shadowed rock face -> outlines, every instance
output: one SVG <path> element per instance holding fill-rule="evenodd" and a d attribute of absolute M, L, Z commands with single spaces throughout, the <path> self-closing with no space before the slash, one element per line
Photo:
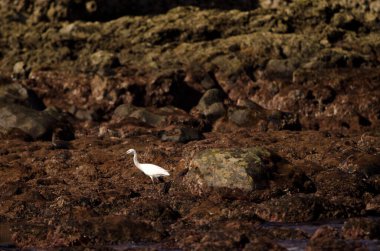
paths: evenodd
<path fill-rule="evenodd" d="M 43 1 L 19 1 L 16 3 L 11 0 L 5 0 L 0 5 L 0 10 L 6 13 L 10 11 L 14 11 L 23 18 L 29 19 L 35 22 L 38 21 L 76 20 L 99 21 L 104 21 L 114 19 L 126 15 L 155 15 L 164 13 L 173 8 L 180 6 L 197 6 L 201 8 L 235 9 L 246 10 L 254 9 L 258 6 L 258 2 L 249 0 L 227 0 L 222 3 L 218 1 L 212 0 L 203 1 L 199 0 L 163 0 L 158 3 L 153 0 L 114 0 L 110 1 L 104 0 L 63 0 L 53 1 L 49 0 Z"/>
<path fill-rule="evenodd" d="M 38 111 L 18 105 L 13 104 L 9 106 L 9 105 L 0 102 L 0 123 L 1 133 L 6 134 L 10 133 L 12 129 L 17 129 L 22 131 L 26 134 L 30 136 L 35 139 L 40 137 L 49 132 L 55 123 L 54 119 L 48 115 L 42 112 Z"/>
<path fill-rule="evenodd" d="M 17 248 L 78 249 L 108 250 L 112 248 L 166 250 L 283 250 L 290 239 L 307 244 L 307 250 L 334 250 L 363 248 L 363 244 L 354 239 L 378 237 L 379 222 L 367 218 L 380 212 L 380 172 L 379 167 L 380 139 L 380 35 L 380 1 L 239 0 L 235 1 L 193 0 L 111 0 L 17 0 L 5 0 L 0 2 L 0 230 L 0 250 L 6 243 L 15 243 Z M 153 184 L 126 156 L 126 150 L 132 148 L 138 150 L 140 162 L 157 164 L 171 172 L 169 176 Z M 315 220 L 345 220 L 344 226 L 322 227 L 314 234 L 294 223 L 316 224 Z"/>

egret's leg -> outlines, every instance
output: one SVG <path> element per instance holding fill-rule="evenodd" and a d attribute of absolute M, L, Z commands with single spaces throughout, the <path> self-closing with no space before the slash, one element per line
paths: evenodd
<path fill-rule="evenodd" d="M 151 179 L 153 184 L 155 184 L 154 179 L 151 175 L 150 177 Z"/>

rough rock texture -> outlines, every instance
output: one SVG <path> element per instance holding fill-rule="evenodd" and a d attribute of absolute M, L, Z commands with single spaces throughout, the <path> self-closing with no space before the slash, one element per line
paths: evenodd
<path fill-rule="evenodd" d="M 13 104 L 9 105 L 5 103 L 0 102 L 0 134 L 9 134 L 13 130 L 19 130 L 30 136 L 34 139 L 39 138 L 52 131 L 56 123 L 55 119 L 47 113 L 42 112 L 38 111 L 19 105 Z"/>
<path fill-rule="evenodd" d="M 279 250 L 290 249 L 329 250 L 380 250 L 377 239 L 380 184 L 379 158 L 380 148 L 380 8 L 379 1 L 243 0 L 232 1 L 168 0 L 158 2 L 151 0 L 37 0 L 0 0 L 0 125 L 2 133 L 0 143 L 0 248 L 120 250 L 140 249 L 145 250 Z M 141 162 L 159 164 L 171 174 L 155 184 L 135 166 L 125 151 L 130 148 L 137 149 Z"/>
<path fill-rule="evenodd" d="M 367 219 L 359 218 L 355 219 L 354 217 L 354 219 L 350 219 L 345 222 L 343 228 L 343 236 L 347 239 L 379 239 L 380 235 L 380 221 L 377 219 Z"/>
<path fill-rule="evenodd" d="M 235 149 L 208 149 L 195 154 L 191 161 L 189 171 L 187 176 L 191 185 L 194 183 L 202 187 L 202 186 L 232 188 L 236 188 L 247 191 L 254 189 L 264 188 L 275 170 L 275 164 L 272 159 L 273 157 L 269 151 L 265 149 L 256 147 L 257 148 Z"/>
<path fill-rule="evenodd" d="M 316 197 L 312 195 L 304 195 L 300 194 L 300 195 L 289 197 L 285 196 L 285 197 L 273 199 L 269 201 L 264 202 L 258 205 L 255 212 L 261 218 L 267 221 L 274 222 L 304 222 L 316 220 L 323 214 L 322 209 L 323 211 L 323 199 Z"/>
<path fill-rule="evenodd" d="M 311 238 L 307 245 L 306 249 L 307 251 L 320 250 L 328 249 L 331 250 L 364 250 L 367 248 L 359 242 L 352 242 L 348 243 L 344 241 L 341 235 L 338 230 L 328 226 L 324 226 L 317 229 Z"/>
<path fill-rule="evenodd" d="M 363 3 L 357 1 L 353 4 L 324 1 L 290 1 L 289 5 L 277 8 L 260 8 L 250 11 L 205 9 L 193 7 L 178 7 L 161 14 L 152 16 L 125 16 L 105 22 L 39 22 L 35 25 L 21 22 L 9 22 L 5 19 L 0 19 L 4 34 L 0 37 L 1 51 L 0 69 L 7 72 L 13 72 L 16 77 L 29 77 L 35 79 L 39 70 L 53 69 L 113 76 L 113 80 L 103 82 L 105 92 L 95 92 L 96 97 L 91 107 L 99 107 L 96 117 L 102 119 L 109 111 L 104 111 L 102 99 L 120 101 L 121 95 L 128 92 L 137 97 L 135 105 L 173 105 L 187 111 L 196 106 L 203 92 L 218 86 L 234 103 L 243 98 L 256 102 L 267 109 L 299 114 L 303 129 L 334 129 L 364 130 L 378 127 L 379 95 L 378 83 L 379 45 L 379 28 L 378 7 L 370 1 Z M 84 13 L 95 2 L 99 10 L 120 10 L 128 7 L 119 1 L 113 1 L 107 5 L 107 1 L 43 1 L 34 4 L 21 0 L 17 8 L 32 13 L 72 13 L 68 9 L 72 8 L 79 13 Z M 235 6 L 248 10 L 248 2 L 219 5 L 206 1 L 206 5 L 229 9 Z M 207 113 L 218 115 L 223 112 L 219 103 Z M 74 86 L 66 85 L 65 89 L 69 92 L 76 90 Z M 8 2 L 2 9 L 6 11 L 13 6 Z M 358 96 L 363 97 L 367 102 L 359 102 Z M 49 89 L 55 89 L 54 85 L 49 85 Z M 112 105 L 105 109 L 115 109 Z M 189 99 L 193 95 L 198 98 Z"/>

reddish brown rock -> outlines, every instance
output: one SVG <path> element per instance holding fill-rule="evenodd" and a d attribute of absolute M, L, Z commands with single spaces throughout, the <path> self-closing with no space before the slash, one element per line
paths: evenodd
<path fill-rule="evenodd" d="M 379 239 L 380 237 L 380 220 L 376 219 L 368 218 L 353 218 L 355 219 L 350 219 L 346 221 L 345 222 L 342 231 L 344 238 L 349 239 Z"/>
<path fill-rule="evenodd" d="M 353 242 L 349 243 L 344 240 L 341 236 L 338 229 L 333 228 L 328 226 L 323 226 L 318 228 L 310 239 L 307 245 L 306 249 L 307 251 L 320 250 L 362 250 L 366 250 L 365 246 L 358 242 Z"/>

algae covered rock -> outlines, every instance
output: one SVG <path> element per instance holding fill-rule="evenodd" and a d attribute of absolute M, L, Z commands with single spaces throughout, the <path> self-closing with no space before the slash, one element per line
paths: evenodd
<path fill-rule="evenodd" d="M 249 147 L 251 148 L 231 149 L 226 149 L 216 148 L 203 150 L 195 155 L 190 163 L 189 172 L 187 176 L 190 186 L 194 185 L 203 188 L 209 187 L 239 189 L 246 191 L 250 191 L 254 189 L 262 188 L 266 187 L 268 180 L 275 169 L 275 164 L 272 160 L 272 154 L 266 149 L 259 147 Z"/>

